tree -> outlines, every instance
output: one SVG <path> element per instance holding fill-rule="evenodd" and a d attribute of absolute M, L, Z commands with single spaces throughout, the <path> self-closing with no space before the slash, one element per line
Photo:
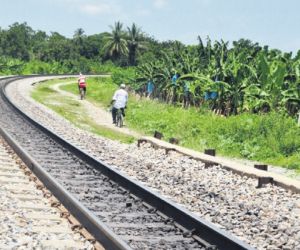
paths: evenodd
<path fill-rule="evenodd" d="M 34 32 L 31 27 L 28 26 L 26 22 L 21 24 L 17 23 L 12 24 L 6 32 L 6 35 L 4 45 L 3 43 L 4 49 L 4 54 L 11 57 L 16 58 L 27 61 L 30 60 L 30 53 L 32 49 L 32 37 L 34 33 Z"/>
<path fill-rule="evenodd" d="M 131 27 L 130 29 L 128 26 L 128 41 L 127 39 L 128 49 L 129 64 L 130 66 L 134 66 L 136 65 L 136 61 L 137 53 L 138 49 L 143 48 L 142 35 L 141 29 L 139 27 L 138 28 L 134 22 Z"/>
<path fill-rule="evenodd" d="M 102 51 L 101 48 L 103 48 L 105 43 L 104 42 L 106 33 L 99 33 L 101 34 L 97 34 L 89 36 L 87 36 L 84 40 L 83 47 L 84 53 L 81 55 L 88 59 L 92 59 L 98 61 L 103 61 L 103 60 L 105 56 Z"/>
<path fill-rule="evenodd" d="M 119 21 L 115 23 L 114 27 L 111 26 L 111 33 L 106 34 L 105 41 L 104 50 L 109 57 L 114 61 L 120 59 L 122 55 L 127 55 L 128 51 L 127 42 L 125 38 L 125 33 L 122 28 L 123 24 Z"/>
<path fill-rule="evenodd" d="M 74 39 L 79 41 L 80 42 L 84 36 L 84 32 L 85 33 L 83 29 L 82 28 L 78 28 L 74 33 L 73 37 Z"/>
<path fill-rule="evenodd" d="M 72 48 L 70 45 L 70 40 L 56 32 L 52 32 L 51 36 L 49 37 L 47 50 L 44 51 L 44 57 L 43 55 L 44 60 L 49 61 L 53 61 L 53 60 L 61 62 L 61 61 L 66 60 L 73 58 L 76 56 L 72 54 Z"/>
<path fill-rule="evenodd" d="M 32 58 L 40 60 L 44 59 L 43 58 L 44 51 L 47 49 L 48 37 L 46 33 L 42 31 L 38 31 L 36 32 L 35 32 L 32 39 L 33 43 L 32 54 L 33 52 Z"/>
<path fill-rule="evenodd" d="M 81 56 L 85 56 L 85 52 L 84 45 L 86 38 L 87 37 L 83 34 L 85 33 L 83 29 L 82 28 L 78 28 L 74 33 L 73 38 L 74 50 Z"/>

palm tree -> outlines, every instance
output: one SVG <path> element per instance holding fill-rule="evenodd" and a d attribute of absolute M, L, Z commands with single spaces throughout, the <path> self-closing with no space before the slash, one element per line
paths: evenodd
<path fill-rule="evenodd" d="M 81 55 L 84 55 L 84 40 L 86 37 L 84 33 L 85 33 L 83 29 L 82 28 L 78 28 L 74 33 L 73 37 L 73 41 L 75 46 L 74 47 L 77 52 Z"/>
<path fill-rule="evenodd" d="M 107 55 L 109 55 L 113 60 L 118 59 L 123 55 L 125 55 L 128 53 L 127 42 L 125 38 L 125 33 L 122 28 L 123 24 L 119 21 L 115 23 L 114 27 L 110 26 L 112 30 L 111 33 L 107 34 L 105 38 L 105 42 L 104 49 Z"/>
<path fill-rule="evenodd" d="M 141 40 L 142 38 L 142 33 L 140 28 L 134 23 L 133 23 L 130 29 L 128 26 L 128 41 L 127 39 L 128 48 L 129 54 L 128 52 L 129 60 L 129 65 L 134 66 L 136 65 L 136 60 L 137 52 L 139 48 L 143 48 L 143 44 Z"/>
<path fill-rule="evenodd" d="M 79 29 L 75 30 L 73 37 L 73 39 L 76 45 L 78 46 L 82 46 L 83 44 L 83 40 L 85 37 L 84 30 L 81 28 L 77 28 Z"/>
<path fill-rule="evenodd" d="M 75 30 L 73 37 L 75 40 L 81 40 L 84 35 L 85 32 L 84 31 L 82 28 L 77 28 L 79 29 Z"/>

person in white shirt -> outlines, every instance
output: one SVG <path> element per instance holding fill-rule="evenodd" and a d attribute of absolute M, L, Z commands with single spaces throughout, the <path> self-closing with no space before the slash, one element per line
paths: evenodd
<path fill-rule="evenodd" d="M 113 95 L 111 103 L 113 104 L 112 111 L 112 117 L 114 125 L 116 122 L 116 118 L 117 110 L 121 108 L 122 114 L 125 118 L 125 109 L 127 104 L 128 98 L 128 94 L 124 87 L 126 87 L 124 83 L 122 83 L 117 91 L 115 91 L 114 95 Z"/>

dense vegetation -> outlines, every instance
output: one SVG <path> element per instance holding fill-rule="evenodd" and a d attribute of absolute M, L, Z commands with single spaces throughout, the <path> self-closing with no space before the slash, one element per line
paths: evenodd
<path fill-rule="evenodd" d="M 142 65 L 137 68 L 137 80 L 143 87 L 145 82 L 148 78 L 154 83 L 155 89 L 153 96 L 168 102 L 176 103 L 180 102 L 187 107 L 190 105 L 200 106 L 206 101 L 211 110 L 219 114 L 226 115 L 226 116 L 243 112 L 260 113 L 283 110 L 293 116 L 299 112 L 300 96 L 300 53 L 292 59 L 292 53 L 283 53 L 278 50 L 270 50 L 266 47 L 262 48 L 258 44 L 254 44 L 247 40 L 241 40 L 233 43 L 233 47 L 229 49 L 229 44 L 222 41 L 212 44 L 209 38 L 205 46 L 199 36 L 199 45 L 187 47 L 177 43 L 173 50 L 164 51 L 159 59 Z M 175 73 L 179 76 L 175 83 L 170 80 Z M 190 95 L 189 103 L 184 103 L 186 95 Z M 211 93 L 215 94 L 214 98 L 208 98 Z"/>
<path fill-rule="evenodd" d="M 116 66 L 135 66 L 141 61 L 145 60 L 149 57 L 155 58 L 156 50 L 161 44 L 142 32 L 141 29 L 134 24 L 124 32 L 122 23 L 118 22 L 111 28 L 111 32 L 105 32 L 93 35 L 87 36 L 81 28 L 76 30 L 72 38 L 68 38 L 56 32 L 51 32 L 50 36 L 46 32 L 40 31 L 35 31 L 25 23 L 14 23 L 7 29 L 0 29 L 0 74 L 6 74 L 52 73 L 77 73 L 80 71 L 86 73 L 99 73 L 109 71 Z M 145 50 L 144 42 L 146 42 L 151 45 Z"/>
<path fill-rule="evenodd" d="M 116 72 L 122 69 L 114 67 L 137 66 L 123 78 L 117 79 L 127 81 L 134 90 L 146 95 L 146 84 L 150 79 L 154 85 L 153 97 L 169 103 L 180 104 L 186 107 L 205 105 L 218 114 L 226 115 L 237 114 L 242 112 L 261 113 L 283 110 L 294 117 L 299 111 L 300 103 L 300 51 L 294 58 L 291 53 L 286 53 L 243 39 L 233 42 L 232 46 L 222 40 L 213 42 L 208 37 L 205 44 L 199 36 L 197 45 L 187 46 L 177 41 L 158 42 L 145 33 L 135 24 L 125 30 L 122 23 L 117 22 L 111 28 L 111 32 L 105 32 L 89 36 L 85 35 L 83 29 L 76 29 L 73 38 L 67 38 L 54 31 L 49 35 L 42 31 L 35 31 L 25 23 L 15 23 L 6 30 L 0 28 L 0 73 L 5 74 L 56 73 L 78 73 L 79 71 L 87 73 Z M 175 83 L 170 80 L 176 73 L 179 77 Z M 209 98 L 209 93 L 215 93 L 215 98 Z M 184 103 L 188 95 L 188 102 Z"/>

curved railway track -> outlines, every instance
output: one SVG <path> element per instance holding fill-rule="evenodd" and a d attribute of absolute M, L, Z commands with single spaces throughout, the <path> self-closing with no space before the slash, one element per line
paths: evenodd
<path fill-rule="evenodd" d="M 209 223 L 192 215 L 187 211 L 170 202 L 135 182 L 103 163 L 86 154 L 29 118 L 14 106 L 5 95 L 5 86 L 21 77 L 14 77 L 0 80 L 1 93 L 0 106 L 0 132 L 23 160 L 36 174 L 63 204 L 107 249 L 251 249 L 251 247 L 223 231 L 218 229 Z"/>

